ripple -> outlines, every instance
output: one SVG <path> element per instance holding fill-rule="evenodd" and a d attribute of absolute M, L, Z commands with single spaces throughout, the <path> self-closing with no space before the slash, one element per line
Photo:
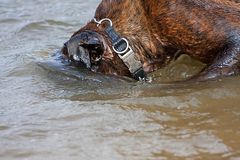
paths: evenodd
<path fill-rule="evenodd" d="M 2 131 L 10 129 L 11 127 L 3 125 L 0 125 L 0 131 Z"/>
<path fill-rule="evenodd" d="M 59 27 L 63 27 L 63 28 L 67 27 L 71 27 L 72 25 L 68 23 L 60 21 L 50 20 L 43 20 L 45 21 L 31 22 L 30 22 L 26 24 L 21 28 L 19 32 L 25 32 L 35 30 L 46 30 L 48 28 L 53 28 L 58 26 Z"/>
<path fill-rule="evenodd" d="M 0 21 L 0 25 L 1 23 L 5 23 L 9 24 L 10 22 L 10 24 L 22 22 L 18 19 L 10 18 L 6 18 L 8 19 L 1 19 Z"/>
<path fill-rule="evenodd" d="M 39 129 L 35 130 L 24 131 L 24 132 L 19 134 L 18 136 L 24 137 L 28 139 L 43 139 L 47 138 L 47 136 L 49 132 L 50 131 Z"/>

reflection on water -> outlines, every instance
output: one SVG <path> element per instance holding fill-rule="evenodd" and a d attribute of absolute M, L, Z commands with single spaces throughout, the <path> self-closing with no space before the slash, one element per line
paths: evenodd
<path fill-rule="evenodd" d="M 33 160 L 50 159 L 90 159 L 134 159 L 138 160 L 155 159 L 165 160 L 184 159 L 221 159 L 240 160 L 240 111 L 239 107 L 240 101 L 240 77 L 233 77 L 220 80 L 194 84 L 180 83 L 173 84 L 167 83 L 160 83 L 175 79 L 186 78 L 198 72 L 204 65 L 189 59 L 189 57 L 184 56 L 166 68 L 150 75 L 155 80 L 151 83 L 135 82 L 128 79 L 95 74 L 83 69 L 77 69 L 60 62 L 50 55 L 57 52 L 70 35 L 88 20 L 91 19 L 99 0 L 80 1 L 70 0 L 65 2 L 40 0 L 36 1 L 27 1 L 1 0 L 0 5 L 0 103 L 0 159 L 29 159 Z"/>

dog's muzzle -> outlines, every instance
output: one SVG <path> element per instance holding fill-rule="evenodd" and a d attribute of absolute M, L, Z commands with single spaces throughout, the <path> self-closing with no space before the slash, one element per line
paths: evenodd
<path fill-rule="evenodd" d="M 67 48 L 67 49 L 70 59 L 75 61 L 78 62 L 85 64 L 87 68 L 90 68 L 91 67 L 91 63 L 90 58 L 89 51 L 83 48 L 80 44 L 82 38 L 80 37 L 82 36 L 76 36 L 72 38 L 67 42 L 66 41 L 65 45 Z"/>
<path fill-rule="evenodd" d="M 102 48 L 103 48 L 102 44 L 99 40 L 98 38 L 94 37 L 94 33 L 87 32 L 83 32 L 79 34 L 78 34 L 73 37 L 67 42 L 64 44 L 67 49 L 69 58 L 73 61 L 85 66 L 87 68 L 91 68 L 92 66 L 92 64 L 96 64 L 97 62 L 101 60 L 101 55 L 103 51 Z"/>

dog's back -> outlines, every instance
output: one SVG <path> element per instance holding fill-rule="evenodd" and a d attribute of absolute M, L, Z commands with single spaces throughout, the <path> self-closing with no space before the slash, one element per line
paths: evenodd
<path fill-rule="evenodd" d="M 151 18 L 147 18 L 151 20 L 152 32 L 157 34 L 159 39 L 165 44 L 180 47 L 184 52 L 189 54 L 194 57 L 206 63 L 211 63 L 214 58 L 219 50 L 223 48 L 227 41 L 234 37 L 240 37 L 240 5 L 232 1 L 214 0 L 183 0 L 179 1 L 173 0 L 161 2 L 161 4 L 157 5 L 158 1 L 143 1 L 147 4 L 146 6 L 152 5 Z M 156 9 L 158 10 L 156 13 Z"/>

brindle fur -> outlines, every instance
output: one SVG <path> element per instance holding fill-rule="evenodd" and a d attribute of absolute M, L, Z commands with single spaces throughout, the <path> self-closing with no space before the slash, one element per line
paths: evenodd
<path fill-rule="evenodd" d="M 127 38 L 136 55 L 142 62 L 144 70 L 149 73 L 165 66 L 175 57 L 174 53 L 178 50 L 186 54 L 207 64 L 207 67 L 198 75 L 194 78 L 198 80 L 204 80 L 221 76 L 237 75 L 240 71 L 240 5 L 239 0 L 103 0 L 98 7 L 95 14 L 95 18 L 99 20 L 106 17 L 112 20 L 115 30 L 122 36 Z M 128 70 L 119 57 L 112 51 L 109 39 L 104 32 L 103 26 L 97 27 L 95 21 L 90 21 L 87 25 L 82 28 L 73 35 L 74 36 L 84 31 L 93 31 L 98 33 L 104 44 L 104 52 L 102 56 L 102 60 L 98 67 L 98 72 L 109 74 L 114 74 L 122 76 L 131 76 Z M 68 55 L 66 48 L 63 48 L 63 54 Z"/>

